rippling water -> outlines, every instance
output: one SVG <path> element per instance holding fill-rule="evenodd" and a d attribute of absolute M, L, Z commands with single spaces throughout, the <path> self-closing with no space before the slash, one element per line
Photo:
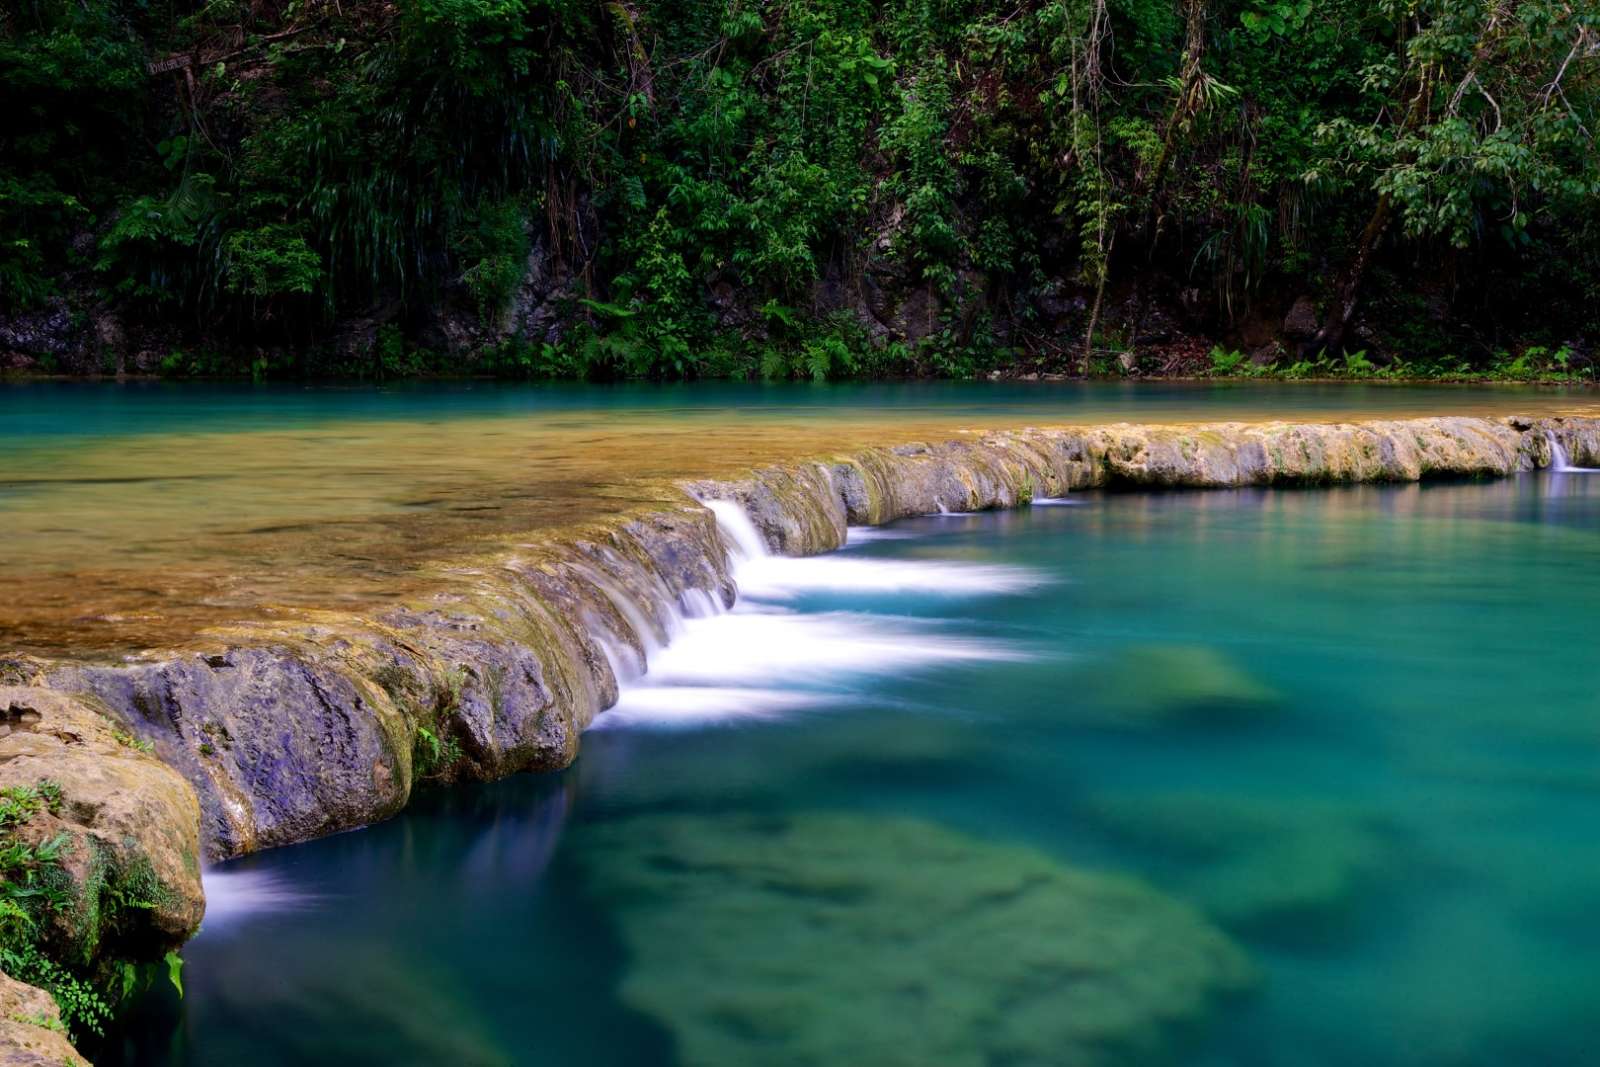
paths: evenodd
<path fill-rule="evenodd" d="M 650 504 L 669 479 L 738 474 L 758 464 L 871 444 L 949 438 L 961 429 L 1080 422 L 1600 411 L 1593 391 L 1543 388 L 1488 388 L 1239 383 L 1119 384 L 726 385 L 601 387 L 462 385 L 297 388 L 192 384 L 0 383 L 0 651 L 98 654 L 184 641 L 199 628 L 303 608 L 363 608 L 435 588 L 420 564 L 494 547 L 502 541 Z"/>
<path fill-rule="evenodd" d="M 229 904 L 187 949 L 186 999 L 151 996 L 101 1064 L 669 1064 L 976 1063 L 1297 1067 L 1577 1065 L 1600 1043 L 1600 938 L 1591 914 L 1600 889 L 1600 658 L 1591 651 L 1600 586 L 1600 474 L 1561 473 L 1488 484 L 1081 496 L 1074 505 L 911 521 L 859 535 L 837 555 L 811 561 L 741 560 L 746 597 L 734 612 L 686 619 L 675 639 L 586 737 L 582 758 L 568 773 L 422 794 L 404 816 L 370 829 L 252 857 L 212 872 L 212 896 Z"/>

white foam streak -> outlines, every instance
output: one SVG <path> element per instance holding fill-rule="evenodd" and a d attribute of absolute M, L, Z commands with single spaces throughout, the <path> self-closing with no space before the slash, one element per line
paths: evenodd
<path fill-rule="evenodd" d="M 742 597 L 780 601 L 789 600 L 809 592 L 851 593 L 875 595 L 965 596 L 1014 593 L 1038 584 L 1037 575 L 1023 568 L 959 563 L 864 559 L 835 556 L 805 558 L 767 557 L 740 567 L 736 576 Z"/>
<path fill-rule="evenodd" d="M 204 926 L 211 931 L 240 919 L 259 914 L 300 910 L 309 907 L 317 900 L 316 896 L 297 889 L 289 879 L 267 871 L 212 869 L 202 871 L 203 890 L 206 902 Z"/>
<path fill-rule="evenodd" d="M 878 541 L 912 539 L 915 535 L 909 531 L 865 526 L 848 527 L 845 547 Z"/>
<path fill-rule="evenodd" d="M 1055 507 L 1078 506 L 1082 505 L 1083 501 L 1066 497 L 1055 497 L 1051 498 L 1037 498 L 1032 501 L 1032 506 L 1039 507 Z"/>
<path fill-rule="evenodd" d="M 819 698 L 809 694 L 757 688 L 701 686 L 641 686 L 626 689 L 617 704 L 597 719 L 591 729 L 599 730 L 635 727 L 664 728 L 692 728 L 752 720 L 771 719 L 819 702 Z"/>

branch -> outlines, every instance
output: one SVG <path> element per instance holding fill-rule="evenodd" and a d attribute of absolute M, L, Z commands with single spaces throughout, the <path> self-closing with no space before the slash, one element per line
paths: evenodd
<path fill-rule="evenodd" d="M 1554 94 L 1561 92 L 1561 83 L 1570 64 L 1582 49 L 1588 36 L 1588 26 L 1580 26 L 1573 46 L 1561 64 L 1554 78 L 1543 89 L 1543 105 L 1548 107 Z"/>

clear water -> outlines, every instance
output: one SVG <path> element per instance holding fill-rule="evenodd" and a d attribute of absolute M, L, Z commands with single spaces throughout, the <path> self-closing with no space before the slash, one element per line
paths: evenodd
<path fill-rule="evenodd" d="M 432 591 L 422 565 L 675 496 L 671 479 L 738 474 L 751 466 L 870 444 L 949 438 L 963 429 L 1078 422 L 1360 417 L 1415 414 L 1600 412 L 1595 392 L 1582 389 L 1236 383 L 1153 384 L 949 383 L 863 385 L 507 386 L 478 383 L 381 388 L 0 381 L 0 651 L 98 655 L 184 642 L 201 628 L 312 608 L 363 608 Z"/>
<path fill-rule="evenodd" d="M 1084 496 L 1072 504 L 897 523 L 824 560 L 745 564 L 748 599 L 733 615 L 697 620 L 595 728 L 568 773 L 423 794 L 405 815 L 371 829 L 251 857 L 210 873 L 211 915 L 186 955 L 186 999 L 150 995 L 100 1064 L 704 1064 L 878 1062 L 883 1040 L 942 1041 L 936 1061 L 1285 1066 L 1581 1064 L 1600 1043 L 1600 842 L 1600 658 L 1594 651 L 1594 608 L 1600 601 L 1600 474 L 1539 474 L 1494 484 Z M 1122 915 L 1087 909 L 1081 923 L 1035 923 L 1052 902 L 1018 910 L 981 882 L 1008 866 L 1115 872 L 1154 888 Z M 1247 990 L 1215 998 L 1176 1032 L 1155 1018 L 1202 920 L 1156 920 L 1154 900 L 1187 902 L 1241 949 L 1255 975 Z M 1047 987 L 1019 999 L 1016 956 L 1044 962 L 1098 936 L 1120 953 L 1121 923 L 1153 923 L 1161 939 L 1118 961 L 1117 981 Z M 951 900 L 982 919 L 953 956 L 937 939 Z M 864 961 L 836 936 L 841 925 L 884 949 Z M 860 1055 L 812 1055 L 842 1033 Z"/>

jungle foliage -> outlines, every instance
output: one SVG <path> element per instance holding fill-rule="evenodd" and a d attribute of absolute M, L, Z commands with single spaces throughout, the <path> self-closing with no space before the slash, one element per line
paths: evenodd
<path fill-rule="evenodd" d="M 172 343 L 169 372 L 403 374 L 433 371 L 593 377 L 971 375 L 1020 358 L 1054 369 L 1136 369 L 1163 313 L 1181 307 L 1191 332 L 1223 340 L 1301 296 L 1317 309 L 1302 333 L 1275 339 L 1283 365 L 1339 360 L 1366 344 L 1351 335 L 1369 315 L 1419 374 L 1467 371 L 1600 339 L 1600 5 L 1562 0 L 888 0 L 23 0 L 0 11 L 0 318 L 56 306 L 81 316 L 110 313 Z"/>

